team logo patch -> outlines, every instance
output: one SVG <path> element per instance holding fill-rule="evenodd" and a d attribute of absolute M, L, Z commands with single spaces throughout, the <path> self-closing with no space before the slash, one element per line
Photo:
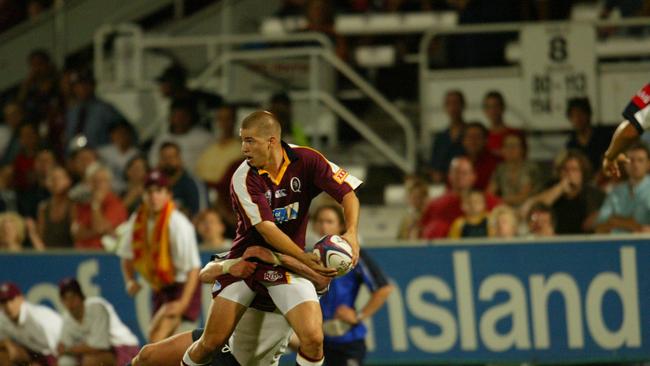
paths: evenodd
<path fill-rule="evenodd" d="M 338 184 L 342 184 L 348 176 L 349 174 L 347 171 L 341 168 L 334 174 L 333 178 Z"/>
<path fill-rule="evenodd" d="M 270 206 L 271 202 L 272 194 L 271 190 L 267 190 L 264 194 L 266 199 Z"/>
<path fill-rule="evenodd" d="M 273 282 L 274 282 L 282 278 L 283 278 L 283 274 L 282 274 L 277 271 L 271 270 L 269 270 L 265 272 L 263 277 L 264 281 Z"/>
<path fill-rule="evenodd" d="M 301 181 L 296 177 L 292 177 L 290 183 L 290 187 L 293 192 L 301 192 Z"/>

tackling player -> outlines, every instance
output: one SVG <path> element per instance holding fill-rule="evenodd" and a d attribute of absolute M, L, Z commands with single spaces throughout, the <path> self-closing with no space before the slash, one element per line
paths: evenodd
<path fill-rule="evenodd" d="M 326 159 L 318 152 L 309 148 L 291 146 L 280 140 L 281 128 L 277 118 L 267 111 L 257 111 L 244 118 L 240 132 L 243 153 L 246 159 L 235 172 L 231 181 L 231 199 L 238 218 L 237 234 L 229 258 L 239 258 L 247 247 L 260 244 L 292 256 L 319 273 L 332 276 L 336 270 L 324 268 L 314 254 L 304 252 L 305 238 L 309 207 L 313 198 L 325 191 L 343 205 L 347 225 L 344 237 L 352 246 L 354 264 L 358 260 L 359 250 L 357 231 L 359 202 L 354 191 L 362 182 Z M 189 348 L 183 358 L 183 363 L 189 366 L 203 365 L 209 362 L 212 351 L 225 343 L 256 294 L 268 292 L 275 304 L 285 317 L 301 342 L 296 364 L 320 366 L 323 362 L 323 344 L 322 315 L 314 285 L 303 277 L 276 267 L 260 264 L 251 279 L 243 280 L 226 275 L 219 278 L 218 283 L 222 288 L 213 300 L 203 336 Z"/>
<path fill-rule="evenodd" d="M 287 346 L 287 341 L 292 332 L 287 320 L 276 309 L 269 296 L 258 295 L 251 306 L 247 309 L 228 342 L 227 346 L 213 351 L 212 366 L 236 365 L 260 366 L 277 365 Z M 217 258 L 210 262 L 200 272 L 200 282 L 212 284 L 221 274 L 228 273 L 239 278 L 246 278 L 252 275 L 257 265 L 253 262 L 246 260 L 252 257 L 268 263 L 275 263 L 276 259 L 284 266 L 312 281 L 318 290 L 326 290 L 330 280 L 316 273 L 294 258 L 286 255 L 272 252 L 268 249 L 256 246 L 248 248 L 242 258 L 225 260 Z M 186 349 L 203 334 L 203 329 L 199 328 L 191 332 L 185 332 L 156 343 L 146 345 L 132 362 L 132 366 L 178 366 Z"/>
<path fill-rule="evenodd" d="M 650 128 L 650 82 L 635 94 L 623 112 L 624 119 L 618 126 L 613 136 L 608 150 L 605 152 L 603 162 L 603 169 L 606 175 L 616 177 L 620 177 L 620 164 L 630 162 L 624 153 L 633 143 L 637 141 L 644 130 Z"/>

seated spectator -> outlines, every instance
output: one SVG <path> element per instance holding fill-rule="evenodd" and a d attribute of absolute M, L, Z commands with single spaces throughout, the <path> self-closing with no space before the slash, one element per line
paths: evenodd
<path fill-rule="evenodd" d="M 494 90 L 487 92 L 483 99 L 483 111 L 490 125 L 487 143 L 488 150 L 497 155 L 501 156 L 503 143 L 506 136 L 513 134 L 518 134 L 525 143 L 523 131 L 507 126 L 504 121 L 505 101 L 503 95 L 499 92 Z"/>
<path fill-rule="evenodd" d="M 466 124 L 461 141 L 464 153 L 472 162 L 476 175 L 475 188 L 481 190 L 485 190 L 489 183 L 493 173 L 501 159 L 496 155 L 489 151 L 486 147 L 488 132 L 487 128 L 477 121 Z"/>
<path fill-rule="evenodd" d="M 17 212 L 5 212 L 0 214 L 0 250 L 6 250 L 12 252 L 17 252 L 22 251 L 25 240 L 26 232 L 25 225 L 25 221 Z"/>
<path fill-rule="evenodd" d="M 29 73 L 26 79 L 24 79 L 20 86 L 17 97 L 18 102 L 23 106 L 25 113 L 25 119 L 30 122 L 39 123 L 47 119 L 51 108 L 58 103 L 58 77 L 55 64 L 52 61 L 48 52 L 42 49 L 38 49 L 31 52 L 28 57 L 28 63 Z"/>
<path fill-rule="evenodd" d="M 10 101 L 5 104 L 3 110 L 4 124 L 1 130 L 2 145 L 1 149 L 2 155 L 0 159 L 0 163 L 4 165 L 13 163 L 19 152 L 20 147 L 19 136 L 19 128 L 25 123 L 23 107 L 16 101 Z"/>
<path fill-rule="evenodd" d="M 195 225 L 198 233 L 201 239 L 200 245 L 201 249 L 205 249 L 217 252 L 230 250 L 233 241 L 224 237 L 226 228 L 218 212 L 212 209 L 205 209 L 198 214 L 195 220 Z"/>
<path fill-rule="evenodd" d="M 182 158 L 183 164 L 190 169 L 193 174 L 200 155 L 213 140 L 213 138 L 209 132 L 203 128 L 195 125 L 195 113 L 192 108 L 192 105 L 184 101 L 175 101 L 171 106 L 168 131 L 160 134 L 156 137 L 149 153 L 149 161 L 152 166 L 158 166 L 159 152 L 161 147 L 164 143 L 169 142 L 176 144 L 183 153 Z"/>
<path fill-rule="evenodd" d="M 58 166 L 50 170 L 46 181 L 46 185 L 51 195 L 51 197 L 39 205 L 37 225 L 37 235 L 42 241 L 45 248 L 71 248 L 75 242 L 70 232 L 72 221 L 72 211 L 73 203 L 67 195 L 71 186 L 71 179 L 68 173 L 63 167 Z"/>
<path fill-rule="evenodd" d="M 463 214 L 461 208 L 461 197 L 467 194 L 473 189 L 476 178 L 476 174 L 470 160 L 467 157 L 461 156 L 453 159 L 450 166 L 449 177 L 449 186 L 446 192 L 441 196 L 431 201 L 427 206 L 422 216 L 421 225 L 422 226 L 421 237 L 427 239 L 447 237 L 451 223 Z M 485 193 L 486 205 L 489 211 L 501 202 L 498 198 L 489 193 Z"/>
<path fill-rule="evenodd" d="M 553 212 L 552 208 L 542 203 L 536 203 L 531 209 L 528 215 L 528 219 L 527 219 L 529 235 L 536 237 L 548 237 L 555 236 L 556 219 Z"/>
<path fill-rule="evenodd" d="M 405 183 L 406 189 L 406 199 L 408 207 L 408 211 L 401 221 L 398 233 L 398 239 L 409 240 L 415 240 L 420 238 L 420 222 L 424 211 L 429 201 L 429 188 L 427 182 L 419 178 L 414 178 L 409 180 Z"/>
<path fill-rule="evenodd" d="M 47 9 L 47 5 L 46 0 L 28 0 L 27 5 L 27 12 L 29 20 L 37 20 Z"/>
<path fill-rule="evenodd" d="M 27 301 L 16 284 L 9 282 L 0 283 L 0 333 L 0 360 L 6 365 L 56 365 L 57 342 L 61 333 L 62 319 L 56 312 L 47 306 L 34 304 Z"/>
<path fill-rule="evenodd" d="M 18 192 L 29 190 L 35 182 L 33 173 L 35 157 L 41 146 L 42 142 L 37 130 L 37 126 L 30 123 L 25 123 L 19 127 L 19 151 L 13 162 L 14 186 Z"/>
<path fill-rule="evenodd" d="M 545 190 L 528 200 L 522 207 L 525 213 L 527 208 L 536 203 L 542 203 L 552 208 L 555 219 L 555 233 L 560 234 L 576 234 L 593 232 L 595 225 L 595 220 L 604 199 L 604 193 L 590 183 L 591 166 L 585 155 L 575 150 L 569 150 L 561 154 L 556 158 L 555 167 L 556 180 Z"/>
<path fill-rule="evenodd" d="M 0 212 L 13 211 L 18 211 L 17 197 L 16 193 L 13 189 L 13 169 L 11 165 L 0 166 Z"/>
<path fill-rule="evenodd" d="M 540 170 L 537 164 L 526 160 L 526 154 L 527 150 L 524 139 L 519 135 L 514 133 L 506 136 L 501 149 L 501 155 L 503 160 L 497 167 L 492 177 L 488 187 L 488 191 L 502 198 L 505 203 L 513 207 L 518 207 L 522 204 L 532 195 L 539 191 L 540 185 L 542 179 Z"/>
<path fill-rule="evenodd" d="M 76 182 L 80 182 L 84 180 L 86 176 L 86 172 L 90 166 L 98 164 L 98 158 L 96 150 L 89 147 L 80 147 L 80 148 L 73 150 L 67 162 L 68 163 L 67 168 L 71 175 L 72 179 Z"/>
<path fill-rule="evenodd" d="M 79 249 L 103 249 L 101 241 L 102 236 L 112 234 L 117 226 L 127 219 L 127 213 L 126 209 L 118 197 L 112 192 L 111 187 L 112 176 L 108 168 L 97 165 L 87 171 L 90 193 L 90 198 L 81 202 L 76 202 L 73 207 L 71 232 L 75 242 L 75 247 Z"/>
<path fill-rule="evenodd" d="M 292 104 L 288 94 L 283 92 L 272 95 L 270 100 L 269 111 L 275 115 L 281 125 L 282 131 L 282 139 L 288 143 L 301 146 L 305 146 L 309 144 L 308 138 L 300 125 L 293 120 Z"/>
<path fill-rule="evenodd" d="M 181 148 L 173 142 L 167 142 L 162 144 L 159 151 L 159 163 L 158 167 L 163 174 L 168 178 L 170 186 L 177 209 L 184 213 L 190 218 L 197 214 L 201 210 L 207 207 L 207 194 L 203 185 L 197 180 L 185 169 L 181 156 Z"/>
<path fill-rule="evenodd" d="M 337 56 L 344 60 L 347 58 L 348 54 L 347 43 L 345 38 L 337 34 L 334 27 L 334 11 L 330 1 L 326 0 L 308 0 L 305 9 L 305 16 L 307 20 L 307 25 L 304 31 L 317 32 L 323 33 L 331 39 L 334 43 Z"/>
<path fill-rule="evenodd" d="M 217 140 L 205 148 L 201 153 L 195 165 L 195 169 L 197 177 L 210 184 L 219 184 L 225 177 L 230 181 L 230 176 L 227 176 L 227 172 L 234 163 L 240 163 L 243 159 L 240 140 L 235 137 L 236 114 L 237 114 L 235 105 L 227 105 L 225 104 L 218 108 L 215 117 L 215 125 L 218 136 Z"/>
<path fill-rule="evenodd" d="M 438 132 L 434 135 L 431 163 L 431 175 L 434 183 L 441 183 L 445 182 L 451 160 L 456 156 L 461 155 L 463 151 L 461 143 L 461 139 L 465 125 L 463 114 L 465 106 L 465 98 L 461 91 L 457 90 L 448 90 L 444 99 L 444 109 L 449 118 L 448 128 L 442 131 Z"/>
<path fill-rule="evenodd" d="M 86 298 L 77 280 L 73 278 L 66 278 L 59 283 L 59 299 L 67 311 L 63 315 L 63 324 L 60 339 L 57 346 L 59 357 L 58 366 L 95 365 L 126 365 L 139 352 L 138 339 L 122 321 L 111 304 L 102 297 L 90 297 Z"/>
<path fill-rule="evenodd" d="M 98 148 L 97 153 L 102 163 L 111 169 L 114 178 L 113 183 L 113 191 L 122 193 L 125 189 L 126 183 L 123 175 L 127 162 L 140 153 L 136 146 L 136 133 L 132 126 L 125 121 L 120 121 L 109 129 L 111 143 Z"/>
<path fill-rule="evenodd" d="M 179 101 L 187 103 L 196 115 L 196 123 L 202 127 L 209 128 L 213 118 L 212 113 L 223 103 L 223 99 L 220 95 L 200 90 L 192 90 L 187 87 L 187 72 L 184 67 L 178 64 L 173 64 L 164 70 L 162 74 L 158 76 L 159 90 L 164 97 L 169 99 L 172 105 Z"/>
<path fill-rule="evenodd" d="M 72 75 L 73 91 L 78 103 L 68 110 L 66 118 L 64 138 L 67 143 L 96 148 L 110 143 L 110 130 L 113 125 L 126 120 L 112 105 L 98 98 L 95 94 L 95 81 L 89 70 Z M 68 144 L 67 150 L 74 150 Z"/>
<path fill-rule="evenodd" d="M 604 153 L 607 149 L 613 132 L 612 128 L 601 126 L 592 126 L 591 117 L 592 119 L 592 109 L 588 98 L 573 98 L 568 101 L 566 115 L 572 126 L 573 130 L 566 144 L 566 149 L 577 149 L 587 156 L 592 168 L 601 167 L 601 165 Z"/>
<path fill-rule="evenodd" d="M 50 195 L 46 182 L 48 174 L 56 165 L 56 159 L 52 150 L 43 148 L 36 153 L 33 164 L 33 170 L 28 173 L 29 179 L 29 185 L 27 189 L 17 191 L 19 212 L 24 216 L 34 220 L 37 216 L 39 203 L 47 199 Z"/>
<path fill-rule="evenodd" d="M 618 232 L 650 232 L 650 177 L 648 173 L 650 166 L 650 151 L 644 143 L 637 143 L 629 148 L 626 153 L 630 163 L 626 164 L 627 182 L 618 183 L 608 194 L 598 214 L 596 231 L 601 233 Z"/>
<path fill-rule="evenodd" d="M 455 239 L 477 237 L 488 237 L 488 220 L 489 216 L 486 207 L 485 197 L 482 191 L 473 190 L 462 197 L 461 206 L 464 215 L 454 220 L 449 230 L 448 237 Z"/>
<path fill-rule="evenodd" d="M 126 178 L 126 188 L 124 193 L 122 196 L 122 200 L 130 215 L 138 208 L 142 201 L 142 195 L 144 195 L 146 178 L 150 169 L 147 160 L 143 156 L 139 155 L 130 160 L 126 165 L 125 173 L 123 174 Z"/>
<path fill-rule="evenodd" d="M 506 205 L 500 205 L 495 207 L 490 214 L 488 232 L 490 237 L 501 238 L 515 238 L 518 234 L 518 220 L 516 212 L 510 207 Z"/>

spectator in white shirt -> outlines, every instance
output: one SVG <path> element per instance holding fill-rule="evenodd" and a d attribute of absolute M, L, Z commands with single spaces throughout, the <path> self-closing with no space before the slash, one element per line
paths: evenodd
<path fill-rule="evenodd" d="M 60 335 L 62 323 L 61 317 L 53 310 L 46 306 L 32 304 L 26 301 L 17 285 L 10 282 L 5 282 L 0 287 L 0 336 L 0 365 L 18 365 L 27 364 L 31 366 L 56 366 L 56 343 Z"/>
<path fill-rule="evenodd" d="M 191 103 L 182 100 L 174 102 L 171 106 L 168 130 L 156 137 L 150 150 L 149 157 L 149 162 L 151 166 L 157 166 L 159 159 L 158 154 L 162 145 L 166 142 L 172 142 L 180 147 L 182 154 L 182 159 L 184 166 L 188 167 L 191 173 L 195 175 L 195 169 L 196 163 L 204 149 L 213 141 L 212 135 L 205 129 L 196 125 L 196 114 Z"/>
<path fill-rule="evenodd" d="M 73 278 L 66 278 L 59 283 L 59 290 L 60 300 L 67 310 L 63 316 L 63 326 L 58 346 L 59 360 L 58 366 L 95 365 L 123 365 L 130 361 L 139 351 L 137 338 L 121 320 L 110 303 L 100 297 L 85 297 L 78 282 Z"/>

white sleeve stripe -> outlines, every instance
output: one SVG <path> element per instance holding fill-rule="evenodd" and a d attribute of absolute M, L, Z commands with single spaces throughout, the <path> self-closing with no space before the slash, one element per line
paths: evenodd
<path fill-rule="evenodd" d="M 357 188 L 363 183 L 361 180 L 354 176 L 348 173 L 347 177 L 344 180 L 353 190 Z M 341 168 L 339 166 L 332 162 L 328 160 L 326 160 L 330 166 L 332 170 L 332 174 L 336 174 Z"/>
<path fill-rule="evenodd" d="M 248 191 L 246 181 L 247 176 L 250 171 L 250 168 L 245 161 L 236 171 L 233 176 L 232 181 L 233 188 L 241 206 L 251 222 L 251 225 L 256 225 L 262 221 L 261 214 L 258 206 L 254 203 L 250 194 Z"/>

